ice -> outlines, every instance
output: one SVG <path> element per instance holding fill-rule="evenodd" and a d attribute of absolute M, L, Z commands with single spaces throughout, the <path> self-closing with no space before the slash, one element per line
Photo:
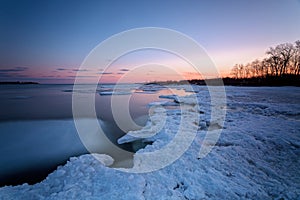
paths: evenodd
<path fill-rule="evenodd" d="M 54 170 L 57 165 L 63 163 L 71 156 L 88 153 L 86 146 L 93 152 L 110 153 L 110 155 L 114 157 L 116 161 L 115 165 L 120 165 L 126 161 L 123 153 L 121 157 L 119 154 L 123 152 L 110 142 L 105 135 L 101 135 L 100 133 L 93 130 L 92 126 L 90 126 L 91 119 L 78 119 L 79 123 L 85 124 L 85 144 L 83 144 L 78 134 L 73 120 L 64 119 L 66 120 L 53 120 L 15 121 L 1 122 L 0 124 L 1 136 L 2 140 L 0 140 L 0 180 L 2 185 L 5 179 L 6 180 L 14 176 L 14 174 L 21 174 L 25 177 L 30 177 L 29 173 L 34 173 L 34 170 L 47 171 Z M 30 175 L 37 178 L 42 175 L 38 174 Z M 132 155 L 128 154 L 128 159 L 132 161 Z M 103 123 L 100 119 L 98 122 L 103 125 Z"/>
<path fill-rule="evenodd" d="M 201 91 L 201 90 L 205 90 L 205 87 L 200 87 L 196 85 L 189 85 L 186 84 L 182 85 L 169 85 L 168 87 L 175 89 L 182 89 L 186 91 L 187 92 L 193 93 L 197 93 Z"/>
<path fill-rule="evenodd" d="M 107 167 L 100 162 L 91 155 L 84 155 L 77 158 L 71 158 L 69 162 L 64 166 L 59 168 L 48 176 L 45 180 L 33 186 L 25 184 L 14 187 L 5 187 L 0 189 L 0 199 L 79 199 L 93 199 L 97 198 L 108 199 L 143 199 L 142 195 L 145 184 L 145 180 L 143 178 L 136 175 L 129 175 Z M 105 155 L 96 155 L 97 158 L 102 157 L 102 162 L 105 163 L 112 158 Z M 125 188 L 126 193 L 123 192 Z"/>
<path fill-rule="evenodd" d="M 154 94 L 158 92 L 156 91 L 149 91 L 139 90 L 135 90 L 134 94 L 135 93 L 142 94 Z"/>
<path fill-rule="evenodd" d="M 178 100 L 178 96 L 176 95 L 160 95 L 159 98 L 171 99 L 177 101 Z"/>
<path fill-rule="evenodd" d="M 132 92 L 122 91 L 103 91 L 98 93 L 101 95 L 130 95 L 131 93 Z"/>
<path fill-rule="evenodd" d="M 152 110 L 150 110 L 150 121 L 140 130 L 133 131 L 129 131 L 126 135 L 118 139 L 118 143 L 121 144 L 131 142 L 138 140 L 139 140 L 142 138 L 149 138 L 154 136 L 163 129 L 166 119 L 166 110 L 163 108 L 159 106 L 155 107 L 152 107 Z"/>
<path fill-rule="evenodd" d="M 98 91 L 100 95 L 128 95 L 132 94 L 133 91 L 141 85 L 139 84 L 125 84 L 111 85 L 107 84 L 109 85 L 100 85 L 100 89 L 96 90 Z"/>
<path fill-rule="evenodd" d="M 171 142 L 176 135 L 181 120 L 199 117 L 199 121 L 185 120 L 183 129 L 187 134 L 198 127 L 195 137 L 191 145 L 181 157 L 166 167 L 153 172 L 136 174 L 123 172 L 103 165 L 92 155 L 84 155 L 77 158 L 71 158 L 67 164 L 59 168 L 40 183 L 31 186 L 26 184 L 14 187 L 8 186 L 0 188 L 0 199 L 93 199 L 247 199 L 300 199 L 300 125 L 299 120 L 300 88 L 294 87 L 226 87 L 227 101 L 227 106 L 219 109 L 226 110 L 226 118 L 223 126 L 210 120 L 210 106 L 219 106 L 217 102 L 210 102 L 209 94 L 206 86 L 193 86 L 197 91 L 197 103 L 193 100 L 195 96 L 188 96 L 180 98 L 180 109 L 166 109 L 160 105 L 153 106 L 153 114 L 146 126 L 132 135 L 128 134 L 120 139 L 119 142 L 127 142 L 135 140 L 140 140 L 151 143 L 136 153 L 134 159 L 134 168 L 143 161 L 137 155 L 162 149 Z M 222 134 L 210 153 L 199 160 L 199 151 L 202 146 L 212 146 L 209 138 L 216 130 L 222 130 Z M 109 165 L 113 160 L 108 156 L 97 154 L 105 165 Z M 149 163 L 149 168 L 163 161 L 167 157 L 161 156 Z M 165 119 L 163 124 L 158 123 L 158 119 Z M 171 151 L 164 156 L 173 156 Z"/>
<path fill-rule="evenodd" d="M 166 87 L 156 84 L 145 84 L 141 86 L 137 89 L 144 91 L 145 92 L 154 92 L 154 93 L 167 88 L 164 88 Z"/>
<path fill-rule="evenodd" d="M 147 105 L 151 106 L 178 106 L 179 104 L 175 102 L 165 101 L 159 101 L 155 102 L 152 102 Z"/>

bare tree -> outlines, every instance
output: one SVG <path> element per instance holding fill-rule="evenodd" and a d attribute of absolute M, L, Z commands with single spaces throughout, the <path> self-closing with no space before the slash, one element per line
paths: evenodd
<path fill-rule="evenodd" d="M 253 77 L 257 77 L 260 76 L 261 63 L 258 59 L 254 61 L 251 63 L 251 64 L 252 68 L 251 66 L 252 75 Z"/>
<path fill-rule="evenodd" d="M 293 71 L 295 75 L 299 75 L 300 73 L 300 40 L 299 40 L 295 42 L 294 52 L 293 61 Z"/>
<path fill-rule="evenodd" d="M 279 76 L 280 72 L 281 66 L 282 61 L 279 53 L 275 48 L 271 47 L 266 53 L 268 55 L 269 55 L 268 61 L 271 66 L 272 70 L 270 70 L 275 72 L 275 76 Z"/>
<path fill-rule="evenodd" d="M 275 47 L 271 47 L 266 51 L 267 57 L 261 61 L 260 60 L 256 60 L 252 62 L 245 65 L 241 64 L 237 64 L 233 67 L 231 72 L 234 78 L 240 78 L 262 77 L 273 76 L 281 76 L 289 74 L 300 75 L 300 40 L 295 42 L 295 45 L 288 43 L 280 44 Z"/>
<path fill-rule="evenodd" d="M 231 73 L 231 74 L 233 77 L 238 79 L 239 77 L 239 73 L 238 64 L 237 64 L 232 68 Z"/>
<path fill-rule="evenodd" d="M 272 68 L 270 64 L 271 63 L 269 63 L 267 58 L 263 59 L 261 66 L 262 66 L 262 75 L 266 77 L 267 76 L 271 75 L 271 68 Z"/>
<path fill-rule="evenodd" d="M 278 45 L 277 47 L 280 52 L 280 53 L 282 56 L 283 63 L 282 64 L 282 71 L 280 72 L 281 76 L 282 74 L 286 74 L 288 73 L 288 69 L 289 63 L 292 57 L 293 57 L 294 51 L 294 47 L 293 45 L 289 43 L 285 43 L 285 44 Z"/>
<path fill-rule="evenodd" d="M 241 78 L 245 78 L 244 67 L 244 65 L 243 64 L 239 64 L 238 67 L 239 77 Z"/>
<path fill-rule="evenodd" d="M 245 78 L 250 78 L 251 76 L 250 72 L 251 66 L 249 63 L 247 64 L 246 64 L 244 68 L 245 74 Z"/>
<path fill-rule="evenodd" d="M 275 47 L 276 48 L 271 47 L 267 52 L 267 53 L 273 61 L 274 62 L 274 66 L 276 70 L 276 76 L 282 76 L 283 74 L 287 74 L 289 71 L 289 67 L 288 69 L 292 56 L 293 58 L 294 52 L 294 48 L 293 44 L 289 43 L 283 43 L 285 44 L 280 44 Z"/>

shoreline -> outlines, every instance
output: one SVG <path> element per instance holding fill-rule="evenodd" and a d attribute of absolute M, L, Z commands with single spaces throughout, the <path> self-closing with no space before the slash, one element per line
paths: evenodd
<path fill-rule="evenodd" d="M 190 114 L 198 114 L 201 120 L 196 126 L 200 127 L 192 144 L 182 156 L 171 164 L 159 170 L 148 173 L 126 173 L 109 167 L 106 161 L 112 158 L 100 154 L 100 161 L 95 159 L 94 155 L 86 155 L 70 158 L 66 165 L 59 167 L 44 180 L 34 185 L 25 184 L 13 187 L 9 186 L 0 188 L 0 195 L 4 198 L 31 198 L 38 197 L 62 199 L 68 199 L 73 196 L 84 199 L 91 198 L 114 198 L 147 199 L 176 198 L 199 199 L 206 198 L 215 199 L 226 198 L 239 199 L 243 198 L 256 199 L 297 199 L 300 195 L 297 179 L 299 175 L 299 158 L 300 137 L 299 133 L 300 107 L 300 93 L 293 88 L 288 89 L 244 88 L 238 90 L 234 87 L 229 87 L 226 91 L 227 97 L 226 118 L 223 126 L 214 126 L 218 129 L 222 128 L 222 133 L 218 141 L 206 157 L 199 159 L 198 154 L 207 133 L 208 125 L 207 121 L 210 121 L 210 111 L 209 94 L 201 87 L 196 86 L 200 109 L 187 109 L 188 119 Z M 144 140 L 152 143 L 137 152 L 137 154 L 151 152 L 161 149 L 176 135 L 182 113 L 173 110 L 166 114 L 168 118 L 165 127 L 154 136 L 148 137 Z M 142 164 L 140 158 L 134 156 L 134 165 Z M 194 105 L 190 98 L 179 102 Z M 153 119 L 155 124 L 157 119 L 162 121 L 161 112 Z M 126 142 L 132 140 L 127 136 L 119 141 Z M 151 162 L 151 166 L 157 162 L 164 161 L 164 158 Z M 190 124 L 183 123 L 187 128 Z"/>
<path fill-rule="evenodd" d="M 104 121 L 98 120 L 103 130 L 105 135 L 98 134 L 93 134 L 91 127 L 86 127 L 86 136 L 89 140 L 83 144 L 77 132 L 73 119 L 56 120 L 38 120 L 18 121 L 0 122 L 0 130 L 2 130 L 0 145 L 0 154 L 1 158 L 0 163 L 2 167 L 0 171 L 0 186 L 10 185 L 13 186 L 21 185 L 25 183 L 36 184 L 45 179 L 49 174 L 55 171 L 57 167 L 65 165 L 71 157 L 84 155 L 91 153 L 111 153 L 116 156 L 114 166 L 120 166 L 129 165 L 131 162 L 124 162 L 124 158 L 119 156 L 120 152 L 125 156 L 131 156 L 132 144 L 117 145 L 117 140 L 121 135 L 113 139 L 113 133 L 110 137 L 106 135 L 109 131 L 114 133 L 113 129 L 108 128 Z M 82 123 L 89 123 L 90 119 L 85 118 L 78 120 Z M 123 148 L 128 150 L 129 153 L 124 153 Z M 23 141 L 29 141 L 26 143 Z"/>

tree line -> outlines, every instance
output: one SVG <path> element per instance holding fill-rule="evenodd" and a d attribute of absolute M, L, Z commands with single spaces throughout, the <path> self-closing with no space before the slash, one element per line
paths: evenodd
<path fill-rule="evenodd" d="M 289 75 L 293 75 L 298 76 L 300 75 L 300 39 L 293 44 L 289 43 L 280 44 L 275 47 L 270 47 L 266 52 L 267 57 L 262 60 L 257 59 L 250 63 L 246 64 L 237 64 L 232 68 L 231 73 L 232 77 L 237 79 L 258 78 L 277 77 L 281 77 Z"/>

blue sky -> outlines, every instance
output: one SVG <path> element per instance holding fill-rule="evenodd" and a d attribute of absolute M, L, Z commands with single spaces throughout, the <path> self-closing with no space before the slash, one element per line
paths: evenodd
<path fill-rule="evenodd" d="M 248 62 L 263 56 L 268 47 L 285 42 L 293 42 L 300 39 L 300 1 L 294 0 L 272 0 L 234 1 L 230 0 L 226 1 L 216 0 L 190 1 L 92 1 L 67 0 L 57 1 L 34 1 L 0 0 L 0 80 L 38 80 L 42 82 L 62 82 L 71 81 L 62 72 L 61 68 L 73 70 L 79 67 L 83 60 L 94 47 L 107 38 L 119 32 L 138 27 L 162 27 L 177 30 L 191 37 L 204 47 L 215 62 L 221 73 L 226 74 L 235 63 Z"/>

